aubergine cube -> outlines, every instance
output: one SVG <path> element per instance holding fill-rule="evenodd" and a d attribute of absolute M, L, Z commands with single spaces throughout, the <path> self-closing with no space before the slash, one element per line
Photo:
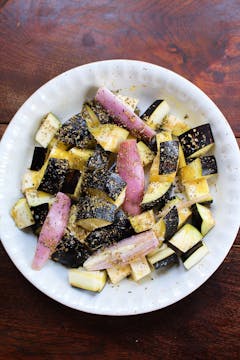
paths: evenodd
<path fill-rule="evenodd" d="M 146 120 L 151 116 L 156 109 L 164 100 L 160 99 L 156 100 L 146 109 L 146 111 L 141 115 L 141 119 Z"/>
<path fill-rule="evenodd" d="M 64 159 L 50 158 L 46 169 L 43 177 L 38 188 L 38 190 L 44 191 L 53 195 L 62 190 L 62 187 L 66 177 L 69 166 L 69 164 L 68 160 Z"/>
<path fill-rule="evenodd" d="M 127 185 L 125 181 L 120 177 L 120 175 L 114 172 L 112 172 L 108 171 L 106 174 L 106 181 L 104 186 L 104 190 L 107 195 L 113 200 L 116 200 L 126 186 Z"/>
<path fill-rule="evenodd" d="M 30 170 L 34 170 L 36 171 L 40 170 L 43 165 L 45 161 L 48 149 L 46 148 L 41 147 L 39 146 L 35 146 L 33 156 L 30 168 Z"/>
<path fill-rule="evenodd" d="M 90 189 L 98 190 L 104 192 L 108 197 L 114 201 L 116 200 L 125 188 L 126 186 L 126 182 L 121 178 L 119 174 L 116 173 L 109 170 L 107 171 L 103 169 L 98 169 L 92 172 L 86 172 L 84 177 L 82 186 L 83 186 L 84 191 L 89 192 L 90 192 Z"/>
<path fill-rule="evenodd" d="M 93 148 L 96 144 L 96 142 L 92 135 L 89 131 L 86 122 L 81 115 L 82 114 L 76 114 L 64 123 L 60 129 L 58 131 L 56 135 L 59 141 L 71 147 L 76 147 L 81 149 L 83 148 L 87 149 L 88 148 Z"/>
<path fill-rule="evenodd" d="M 51 258 L 56 262 L 58 262 L 65 266 L 69 268 L 77 268 L 83 265 L 83 264 L 91 254 L 91 253 L 85 244 L 82 243 L 70 233 L 67 231 L 57 246 L 56 251 L 52 254 Z"/>
<path fill-rule="evenodd" d="M 201 162 L 202 170 L 202 176 L 208 176 L 206 175 L 216 174 L 218 172 L 216 159 L 215 158 L 213 155 L 208 155 L 210 156 L 204 156 L 200 158 Z"/>
<path fill-rule="evenodd" d="M 190 249 L 186 252 L 181 255 L 181 258 L 184 263 L 196 250 L 198 250 L 202 245 L 203 247 L 203 242 L 201 241 L 200 241 L 196 244 Z"/>
<path fill-rule="evenodd" d="M 157 270 L 164 267 L 176 264 L 179 264 L 179 259 L 176 253 L 173 254 L 159 261 L 154 264 L 154 268 Z"/>
<path fill-rule="evenodd" d="M 211 212 L 207 207 L 202 204 L 196 203 L 198 204 L 193 204 L 191 208 L 192 210 L 192 223 L 202 234 L 204 236 L 214 227 L 215 223 L 215 221 Z"/>
<path fill-rule="evenodd" d="M 105 151 L 99 146 L 100 147 L 96 147 L 96 149 L 93 154 L 88 160 L 86 167 L 89 170 L 87 171 L 92 171 L 98 169 L 107 169 L 109 163 L 109 159 L 110 153 L 106 151 Z"/>
<path fill-rule="evenodd" d="M 171 141 L 168 141 L 160 142 L 160 155 L 159 170 L 159 174 L 168 174 L 175 173 L 177 170 L 179 154 L 179 142 L 175 140 Z"/>
<path fill-rule="evenodd" d="M 94 116 L 95 116 L 98 121 L 102 124 L 104 124 L 113 123 L 113 122 L 112 118 L 108 112 L 97 100 L 94 100 L 87 103 L 85 108 L 83 112 L 83 117 L 85 116 L 89 116 L 89 115 L 89 113 L 87 115 L 86 112 L 87 111 L 89 112 L 89 107 L 92 112 L 94 113 L 90 115 L 91 117 Z"/>
<path fill-rule="evenodd" d="M 34 233 L 38 235 L 49 211 L 49 203 L 45 203 L 34 207 L 31 207 L 31 211 L 33 215 L 33 216 L 35 222 L 33 226 L 32 224 L 32 229 Z"/>
<path fill-rule="evenodd" d="M 110 225 L 97 229 L 93 231 L 86 237 L 85 242 L 89 248 L 93 251 L 103 248 L 130 236 L 134 234 L 134 231 L 128 218 L 122 210 L 118 210 L 115 215 L 114 222 Z"/>
<path fill-rule="evenodd" d="M 62 192 L 70 194 L 74 194 L 74 193 L 80 177 L 81 176 L 81 172 L 79 170 L 69 169 L 64 180 L 62 188 Z"/>
<path fill-rule="evenodd" d="M 155 101 L 154 101 L 141 116 L 141 120 L 142 119 L 151 127 L 156 130 L 156 129 L 160 128 L 161 125 L 163 120 L 168 113 L 170 109 L 168 103 L 164 100 L 159 99 Z"/>
<path fill-rule="evenodd" d="M 145 211 L 152 209 L 161 210 L 168 200 L 170 200 L 173 196 L 174 191 L 174 187 L 171 183 L 165 182 L 162 183 L 158 182 L 153 182 L 151 183 L 150 183 L 144 195 L 143 199 L 141 203 L 141 208 L 144 212 Z"/>
<path fill-rule="evenodd" d="M 179 140 L 181 144 L 184 154 L 185 157 L 196 157 L 202 155 L 203 155 L 211 148 L 214 143 L 214 140 L 210 124 L 206 122 L 206 124 L 201 125 L 191 129 L 185 132 L 179 136 Z"/>
<path fill-rule="evenodd" d="M 91 231 L 95 230 L 97 228 L 103 227 L 111 224 L 114 220 L 116 209 L 117 209 L 115 205 L 109 202 L 94 196 L 90 197 L 86 196 L 80 198 L 77 204 L 77 215 L 76 220 L 77 224 L 81 226 L 85 229 Z"/>
<path fill-rule="evenodd" d="M 165 232 L 165 240 L 167 241 L 176 233 L 178 229 L 179 219 L 178 211 L 176 206 L 173 206 L 171 210 L 164 216 L 163 220 L 165 224 L 166 229 Z"/>
<path fill-rule="evenodd" d="M 208 251 L 208 249 L 205 243 L 201 241 L 199 241 L 196 245 L 186 252 L 187 253 L 182 254 L 181 258 L 183 262 L 184 267 L 188 270 L 190 269 L 198 263 L 207 255 Z"/>

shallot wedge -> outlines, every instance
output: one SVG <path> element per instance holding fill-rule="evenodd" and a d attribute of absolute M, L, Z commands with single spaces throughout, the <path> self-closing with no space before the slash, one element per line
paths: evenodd
<path fill-rule="evenodd" d="M 36 270 L 40 270 L 44 265 L 47 261 L 50 256 L 55 250 L 64 233 L 65 229 L 66 228 L 70 210 L 71 202 L 70 198 L 66 195 L 64 193 L 58 192 L 55 200 L 50 209 L 46 218 L 44 222 L 39 236 L 36 250 L 34 258 L 32 264 L 32 269 Z"/>
<path fill-rule="evenodd" d="M 153 129 L 148 126 L 142 119 L 135 114 L 133 110 L 119 100 L 117 96 L 114 95 L 111 91 L 104 87 L 100 87 L 97 92 L 95 98 L 105 109 L 107 109 L 110 114 L 113 118 L 113 121 L 119 125 L 121 125 L 126 128 L 130 131 L 132 135 L 136 136 L 138 138 L 143 139 L 149 141 L 157 133 Z"/>
<path fill-rule="evenodd" d="M 95 270 L 101 270 L 111 268 L 118 264 L 127 264 L 139 258 L 141 258 L 148 254 L 151 251 L 158 247 L 159 243 L 157 238 L 153 231 L 151 230 L 145 232 L 134 235 L 104 249 L 105 250 L 100 250 L 88 258 L 83 265 L 85 269 L 90 271 Z"/>
<path fill-rule="evenodd" d="M 145 180 L 144 175 L 144 171 L 141 160 L 138 150 L 136 140 L 133 139 L 124 141 L 120 144 L 117 159 L 117 166 L 118 172 L 120 176 L 127 184 L 125 199 L 123 205 L 123 210 L 127 212 L 131 216 L 138 215 L 141 211 L 140 204 L 142 200 L 144 192 L 144 182 Z"/>

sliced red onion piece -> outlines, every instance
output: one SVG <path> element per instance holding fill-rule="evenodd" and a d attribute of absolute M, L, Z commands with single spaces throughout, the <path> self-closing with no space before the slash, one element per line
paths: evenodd
<path fill-rule="evenodd" d="M 125 199 L 123 205 L 123 210 L 127 212 L 131 216 L 135 215 L 140 214 L 141 210 L 140 206 L 144 193 L 144 181 L 145 183 L 144 171 L 141 160 L 138 150 L 136 140 L 133 139 L 124 141 L 120 145 L 119 150 L 117 158 L 117 169 L 120 176 L 127 184 Z"/>
<path fill-rule="evenodd" d="M 87 259 L 83 265 L 85 269 L 90 271 L 95 270 L 101 270 L 105 269 L 110 268 L 118 264 L 126 264 L 133 261 L 146 255 L 151 251 L 158 247 L 159 242 L 156 236 L 152 230 L 148 230 L 150 231 L 143 232 L 120 241 L 116 244 L 109 247 L 104 250 L 100 250 Z"/>
<path fill-rule="evenodd" d="M 116 124 L 121 125 L 128 129 L 132 134 L 138 138 L 143 139 L 149 141 L 157 133 L 153 129 L 148 126 L 142 119 L 135 114 L 133 110 L 120 101 L 114 94 L 105 87 L 100 87 L 97 92 L 95 98 L 99 103 L 101 103 L 104 108 L 107 109 Z"/>
<path fill-rule="evenodd" d="M 33 270 L 40 270 L 44 265 L 47 261 L 50 256 L 55 250 L 58 243 L 61 239 L 63 235 L 66 228 L 70 210 L 71 202 L 70 198 L 66 195 L 60 192 L 56 194 L 56 199 L 52 205 L 44 222 L 39 236 L 36 250 L 32 265 Z"/>

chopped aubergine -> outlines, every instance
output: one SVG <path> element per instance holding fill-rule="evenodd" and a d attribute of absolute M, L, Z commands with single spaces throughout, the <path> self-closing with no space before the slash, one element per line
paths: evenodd
<path fill-rule="evenodd" d="M 196 244 L 204 237 L 202 235 L 193 225 L 189 224 L 185 224 L 178 232 L 174 234 L 172 238 L 168 241 L 168 246 L 172 248 L 177 252 L 184 253 L 188 251 L 190 249 Z"/>
<path fill-rule="evenodd" d="M 196 127 L 189 130 L 185 132 L 179 136 L 179 140 L 181 144 L 185 157 L 196 157 L 204 155 L 212 148 L 214 144 L 214 140 L 210 124 L 207 123 Z"/>
<path fill-rule="evenodd" d="M 175 136 L 178 136 L 187 131 L 190 129 L 188 125 L 183 121 L 179 119 L 175 116 L 171 114 L 168 114 L 164 119 L 161 126 L 162 129 L 169 131 Z"/>
<path fill-rule="evenodd" d="M 67 159 L 62 159 L 50 158 L 47 165 L 45 172 L 38 188 L 38 190 L 44 191 L 51 194 L 55 194 L 61 190 L 69 167 L 69 163 Z"/>
<path fill-rule="evenodd" d="M 87 230 L 92 231 L 98 228 L 103 227 L 109 225 L 114 221 L 116 209 L 115 205 L 102 199 L 95 197 L 91 197 L 85 196 L 87 197 L 80 197 L 79 202 L 78 200 L 77 206 L 78 210 L 76 219 L 78 224 Z"/>
<path fill-rule="evenodd" d="M 33 231 L 36 235 L 39 235 L 40 232 L 43 224 L 49 211 L 49 203 L 44 203 L 37 206 L 32 207 L 31 210 L 34 220 L 35 223 L 31 226 Z"/>
<path fill-rule="evenodd" d="M 98 249 L 103 248 L 130 236 L 134 234 L 134 231 L 131 225 L 129 220 L 125 214 L 122 210 L 118 210 L 115 215 L 114 222 L 110 225 L 97 229 L 93 231 L 86 237 L 85 242 L 90 249 L 94 251 Z"/>
<path fill-rule="evenodd" d="M 98 101 L 94 100 L 88 102 L 83 105 L 82 114 L 83 118 L 87 121 L 88 126 L 92 127 L 97 126 L 101 123 L 101 124 L 105 124 L 112 123 L 113 121 L 110 115 L 106 109 L 98 102 Z"/>
<path fill-rule="evenodd" d="M 173 254 L 163 259 L 158 261 L 154 264 L 154 268 L 157 270 L 164 267 L 176 264 L 177 266 L 179 263 L 179 259 L 176 253 Z"/>
<path fill-rule="evenodd" d="M 45 161 L 47 155 L 48 149 L 43 147 L 35 146 L 32 159 L 31 166 L 30 165 L 30 170 L 34 170 L 37 171 L 41 169 Z"/>
<path fill-rule="evenodd" d="M 192 201 L 194 203 L 210 203 L 214 200 L 210 192 L 207 180 L 205 178 L 201 178 L 203 179 L 195 180 L 190 182 L 186 182 L 184 185 L 186 194 L 188 200 Z"/>
<path fill-rule="evenodd" d="M 163 142 L 170 141 L 172 140 L 172 133 L 170 131 L 164 130 L 160 130 L 162 131 L 158 132 L 156 136 L 157 146 L 158 152 L 160 148 L 160 144 Z"/>
<path fill-rule="evenodd" d="M 51 158 L 60 159 L 64 159 L 68 161 L 69 163 L 69 167 L 72 168 L 72 159 L 73 157 L 71 153 L 65 149 L 61 149 L 63 148 L 57 146 L 53 146 L 50 151 L 48 158 L 48 161 Z"/>
<path fill-rule="evenodd" d="M 97 146 L 93 154 L 88 159 L 86 167 L 87 171 L 91 171 L 99 169 L 103 169 L 105 170 L 108 168 L 109 162 L 110 153 L 106 151 L 105 151 L 99 146 Z"/>
<path fill-rule="evenodd" d="M 204 156 L 199 159 L 201 160 L 202 174 L 204 176 L 209 176 L 217 173 L 218 172 L 216 158 L 212 155 L 208 155 L 210 156 Z"/>
<path fill-rule="evenodd" d="M 109 151 L 113 153 L 117 153 L 118 152 L 120 143 L 126 140 L 129 134 L 129 132 L 121 127 L 114 124 L 101 124 L 96 127 L 90 128 L 89 129 L 92 135 L 105 151 Z"/>
<path fill-rule="evenodd" d="M 151 183 L 150 183 L 144 195 L 143 199 L 141 203 L 141 207 L 143 211 L 149 210 L 153 208 L 159 210 L 164 206 L 167 201 L 171 199 L 173 192 L 173 187 L 171 183 L 167 182 L 153 182 Z"/>
<path fill-rule="evenodd" d="M 159 181 L 168 181 L 170 182 L 174 180 L 178 166 L 179 154 L 179 142 L 174 140 L 175 141 L 165 141 L 160 143 L 160 148 L 159 153 L 160 151 L 159 166 Z"/>
<path fill-rule="evenodd" d="M 112 284 L 116 284 L 131 274 L 131 268 L 129 264 L 125 264 L 127 265 L 115 265 L 114 267 L 107 269 L 107 274 Z"/>
<path fill-rule="evenodd" d="M 85 149 L 81 149 L 74 147 L 69 150 L 71 164 L 70 168 L 82 171 L 85 169 L 88 160 L 93 154 L 93 150 Z"/>
<path fill-rule="evenodd" d="M 186 166 L 186 162 L 184 154 L 182 148 L 181 144 L 179 142 L 179 159 L 178 168 L 180 169 L 185 166 Z"/>
<path fill-rule="evenodd" d="M 58 262 L 67 267 L 72 268 L 76 268 L 83 265 L 83 264 L 91 254 L 91 253 L 87 247 L 87 246 L 82 243 L 76 238 L 68 231 L 66 231 L 64 235 L 58 244 L 54 252 L 51 256 L 51 257 L 54 261 Z"/>
<path fill-rule="evenodd" d="M 161 211 L 160 216 L 163 217 L 172 209 L 175 205 L 178 211 L 178 217 L 179 221 L 178 225 L 178 229 L 184 224 L 191 215 L 191 211 L 186 205 L 185 201 L 176 196 L 177 197 L 173 197 L 170 201 L 169 200 Z"/>
<path fill-rule="evenodd" d="M 203 257 L 207 255 L 208 251 L 208 249 L 206 245 L 201 241 L 200 241 L 192 248 L 187 252 L 181 255 L 183 256 L 181 256 L 183 263 L 184 267 L 188 270 L 195 265 L 201 260 L 203 259 Z"/>
<path fill-rule="evenodd" d="M 187 220 L 191 214 L 191 210 L 186 207 L 182 207 L 182 203 L 180 199 L 176 198 L 171 199 L 173 200 L 168 201 L 164 207 L 161 212 L 162 216 L 157 223 L 153 226 L 153 230 L 160 241 L 169 240 L 173 236 Z"/>
<path fill-rule="evenodd" d="M 91 149 L 95 147 L 96 143 L 96 142 L 91 133 L 89 132 L 88 127 L 86 122 L 81 115 L 82 114 L 76 114 L 64 123 L 63 124 L 56 135 L 58 139 L 58 140 L 62 142 L 70 147 L 76 147 L 82 149 Z"/>
<path fill-rule="evenodd" d="M 184 263 L 185 261 L 186 260 L 197 250 L 202 246 L 203 246 L 203 242 L 201 240 L 198 242 L 191 248 L 187 251 L 183 253 L 182 252 L 181 258 Z"/>
<path fill-rule="evenodd" d="M 78 209 L 76 204 L 72 205 L 70 211 L 67 226 L 67 230 L 76 238 L 82 243 L 84 243 L 86 237 L 87 237 L 89 233 L 90 232 L 80 226 L 76 223 L 77 213 Z"/>
<path fill-rule="evenodd" d="M 160 99 L 154 101 L 141 116 L 141 119 L 145 121 L 149 126 L 155 130 L 159 129 L 165 116 L 169 113 L 170 108 L 168 104 L 165 100 L 160 100 Z"/>
<path fill-rule="evenodd" d="M 131 276 L 134 281 L 138 281 L 145 277 L 151 273 L 151 269 L 147 261 L 146 257 L 142 257 L 142 258 L 137 259 L 129 263 L 131 270 Z"/>
<path fill-rule="evenodd" d="M 167 246 L 167 244 L 163 243 L 160 247 L 149 254 L 147 256 L 148 260 L 151 265 L 153 265 L 158 262 L 165 259 L 174 254 L 175 254 L 174 250 Z"/>
<path fill-rule="evenodd" d="M 131 224 L 133 228 L 136 233 L 142 232 L 147 230 L 152 229 L 155 223 L 155 219 L 153 210 L 149 210 L 142 213 L 141 214 L 130 217 L 129 218 Z"/>
<path fill-rule="evenodd" d="M 81 174 L 79 170 L 69 169 L 66 174 L 62 187 L 62 191 L 65 193 L 72 194 L 72 195 L 74 194 L 78 183 L 80 178 Z"/>
<path fill-rule="evenodd" d="M 144 143 L 148 146 L 151 151 L 155 154 L 157 153 L 157 139 L 155 134 L 150 140 L 143 140 Z"/>
<path fill-rule="evenodd" d="M 173 206 L 169 212 L 163 217 L 163 220 L 165 224 L 165 232 L 164 237 L 167 242 L 177 231 L 179 222 L 178 210 L 176 206 Z"/>
<path fill-rule="evenodd" d="M 23 194 L 25 193 L 27 189 L 37 189 L 39 185 L 41 178 L 40 174 L 42 173 L 39 171 L 30 170 L 28 169 L 25 173 L 22 178 L 21 185 L 21 191 Z"/>
<path fill-rule="evenodd" d="M 167 181 L 169 180 L 164 180 L 166 177 L 170 179 L 169 181 L 173 181 L 175 176 L 175 172 L 166 176 L 162 175 L 159 174 L 160 166 L 160 144 L 170 141 L 171 142 L 172 137 L 170 132 L 165 131 L 161 131 L 163 132 L 158 133 L 156 137 L 157 147 L 158 150 L 156 155 L 151 166 L 149 174 L 149 178 L 151 182 L 158 181 Z"/>
<path fill-rule="evenodd" d="M 43 147 L 46 148 L 50 143 L 61 126 L 61 123 L 55 115 L 50 112 L 42 119 L 40 126 L 35 136 L 35 140 Z"/>
<path fill-rule="evenodd" d="M 211 212 L 208 208 L 200 204 L 194 204 L 192 207 L 192 223 L 202 234 L 204 236 L 214 227 L 215 223 L 215 221 Z"/>
<path fill-rule="evenodd" d="M 150 149 L 144 142 L 140 141 L 137 144 L 138 151 L 142 162 L 143 166 L 146 166 L 150 164 L 153 160 L 155 155 L 154 154 Z"/>
<path fill-rule="evenodd" d="M 68 274 L 69 280 L 70 285 L 78 288 L 91 291 L 98 292 L 102 291 L 105 285 L 107 280 L 107 276 L 106 271 L 86 271 L 84 268 L 80 267 L 81 268 L 74 269 L 70 269 Z"/>
<path fill-rule="evenodd" d="M 126 186 L 126 182 L 115 172 L 108 170 L 100 169 L 92 172 L 86 172 L 84 176 L 82 185 L 83 191 L 91 196 L 97 196 L 115 204 L 118 208 L 123 202 L 125 197 Z"/>
<path fill-rule="evenodd" d="M 25 196 L 27 200 L 29 207 L 34 207 L 45 203 L 49 203 L 51 204 L 54 200 L 54 195 L 52 195 L 48 193 L 36 190 L 37 189 L 27 189 L 25 193 Z"/>
<path fill-rule="evenodd" d="M 217 165 L 216 160 L 214 156 L 202 156 L 204 157 L 197 158 L 192 161 L 185 166 L 180 169 L 180 175 L 181 181 L 183 184 L 189 181 L 200 179 L 203 177 L 208 178 L 213 175 L 217 173 Z"/>
<path fill-rule="evenodd" d="M 25 198 L 21 198 L 16 202 L 11 210 L 11 215 L 16 225 L 19 229 L 22 229 L 30 226 L 34 224 L 34 219 L 31 211 L 26 199 Z"/>

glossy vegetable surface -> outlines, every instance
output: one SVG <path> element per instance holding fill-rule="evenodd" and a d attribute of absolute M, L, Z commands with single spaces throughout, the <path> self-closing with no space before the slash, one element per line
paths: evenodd
<path fill-rule="evenodd" d="M 38 239 L 36 251 L 34 257 L 32 264 L 32 268 L 36 270 L 40 270 L 44 265 L 47 261 L 50 256 L 55 250 L 64 233 L 67 223 L 69 215 L 71 202 L 69 197 L 63 193 L 59 192 L 56 196 L 56 200 L 51 207 L 47 216 L 44 222 Z"/>

